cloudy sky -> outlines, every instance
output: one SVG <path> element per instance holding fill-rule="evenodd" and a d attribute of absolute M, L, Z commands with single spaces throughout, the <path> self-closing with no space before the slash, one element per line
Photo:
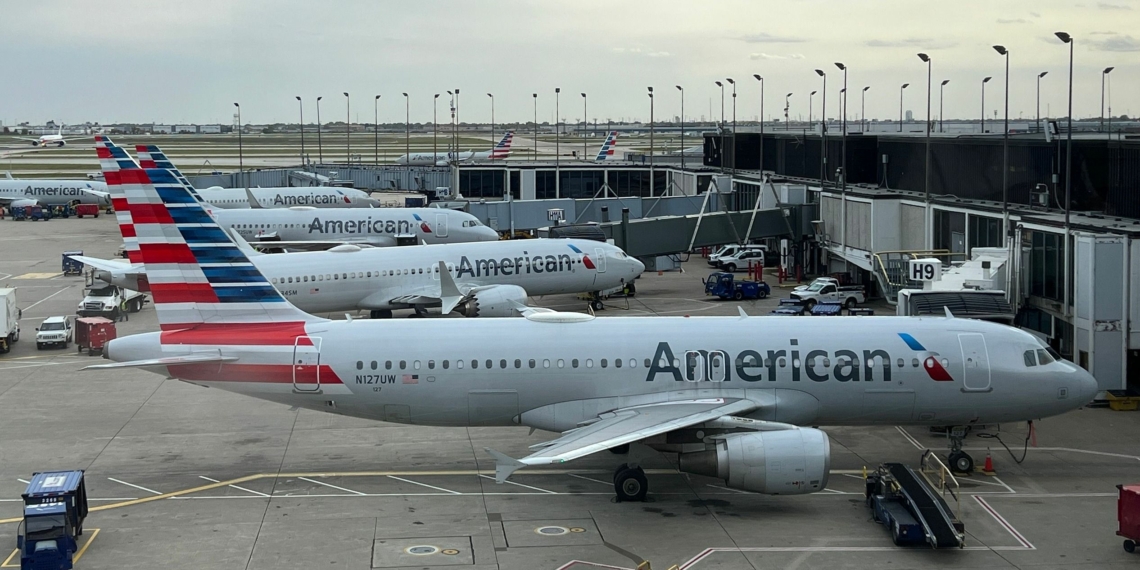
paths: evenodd
<path fill-rule="evenodd" d="M 806 113 L 808 92 L 823 89 L 815 67 L 828 72 L 828 114 L 834 118 L 842 76 L 832 62 L 846 62 L 853 95 L 867 85 L 867 117 L 898 117 L 899 86 L 908 81 L 905 108 L 925 114 L 925 65 L 914 55 L 922 50 L 933 57 L 936 116 L 938 82 L 947 78 L 945 117 L 976 118 L 980 112 L 980 81 L 990 74 L 985 103 L 991 116 L 1002 100 L 1003 60 L 990 46 L 1003 43 L 1011 52 L 1010 116 L 1034 116 L 1036 74 L 1049 71 L 1042 84 L 1042 113 L 1064 114 L 1068 49 L 1052 35 L 1062 29 L 1076 37 L 1074 116 L 1099 116 L 1101 69 L 1112 65 L 1112 112 L 1140 114 L 1140 0 L 1088 0 L 1078 3 L 1050 0 L 582 0 L 406 1 L 196 0 L 192 2 L 44 0 L 2 0 L 4 48 L 0 116 L 6 126 L 18 121 L 230 122 L 235 100 L 241 102 L 245 122 L 296 121 L 296 94 L 304 98 L 307 121 L 315 117 L 314 97 L 323 94 L 322 119 L 345 117 L 344 90 L 352 94 L 353 120 L 372 122 L 374 95 L 381 94 L 380 121 L 403 121 L 405 92 L 409 92 L 412 121 L 431 121 L 433 94 L 460 87 L 463 121 L 490 121 L 489 91 L 495 94 L 496 120 L 528 120 L 533 114 L 532 92 L 539 92 L 539 121 L 553 120 L 554 87 L 562 87 L 562 116 L 569 121 L 581 120 L 583 91 L 588 93 L 590 120 L 648 119 L 647 85 L 656 86 L 658 118 L 679 114 L 678 83 L 686 88 L 686 117 L 720 116 L 720 96 L 714 80 L 738 79 L 738 118 L 759 115 L 758 73 L 767 78 L 766 116 L 782 116 L 784 94 L 792 91 L 792 114 Z M 848 116 L 857 118 L 859 97 L 852 95 Z M 440 122 L 446 121 L 446 93 L 440 99 Z"/>

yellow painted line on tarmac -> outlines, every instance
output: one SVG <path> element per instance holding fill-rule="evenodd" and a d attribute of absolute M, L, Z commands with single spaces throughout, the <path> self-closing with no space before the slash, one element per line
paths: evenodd
<path fill-rule="evenodd" d="M 89 529 L 92 531 L 88 539 L 85 544 L 81 547 L 74 557 L 73 562 L 78 562 L 83 555 L 99 533 L 101 529 L 96 528 L 94 529 Z"/>
<path fill-rule="evenodd" d="M 0 563 L 0 567 L 19 567 L 19 564 L 13 565 L 9 565 L 9 562 L 19 553 L 19 549 L 15 549 L 4 561 L 3 563 Z"/>

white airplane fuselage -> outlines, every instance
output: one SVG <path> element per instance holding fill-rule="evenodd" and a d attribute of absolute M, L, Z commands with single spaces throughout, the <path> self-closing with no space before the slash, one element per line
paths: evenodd
<path fill-rule="evenodd" d="M 232 362 L 168 366 L 168 375 L 193 383 L 305 408 L 382 421 L 435 426 L 520 425 L 564 432 L 609 410 L 664 401 L 722 397 L 750 399 L 761 406 L 748 417 L 801 425 L 966 425 L 1030 420 L 1063 413 L 1087 403 L 1098 389 L 1090 374 L 1064 360 L 1028 368 L 1022 354 L 1042 347 L 1036 337 L 1012 327 L 967 319 L 896 317 L 691 317 L 622 317 L 558 323 L 527 319 L 365 320 L 251 325 L 264 346 L 240 346 L 250 335 L 241 325 L 120 337 L 109 344 L 108 357 L 119 362 L 213 352 L 237 359 Z"/>
<path fill-rule="evenodd" d="M 467 213 L 437 208 L 419 208 L 319 209 L 308 207 L 290 207 L 292 208 L 211 210 L 212 214 L 222 228 L 235 230 L 248 241 L 259 241 L 268 236 L 279 241 L 336 241 L 384 247 L 395 245 L 397 236 L 415 235 L 421 243 L 433 244 L 499 240 L 497 232 L 478 222 L 477 218 Z"/>
<path fill-rule="evenodd" d="M 0 179 L 0 201 L 20 205 L 24 200 L 29 204 L 36 203 L 46 206 L 50 206 L 74 203 L 97 204 L 102 206 L 109 205 L 109 199 L 89 191 L 107 193 L 107 188 L 103 182 L 74 180 L 42 180 Z"/>
<path fill-rule="evenodd" d="M 302 206 L 318 208 L 374 208 L 380 206 L 380 202 L 361 190 L 343 188 L 315 186 L 311 187 L 252 188 L 248 189 L 258 201 L 262 208 L 269 209 Z M 251 209 L 248 197 L 244 188 L 210 188 L 197 191 L 204 201 L 219 209 Z"/>

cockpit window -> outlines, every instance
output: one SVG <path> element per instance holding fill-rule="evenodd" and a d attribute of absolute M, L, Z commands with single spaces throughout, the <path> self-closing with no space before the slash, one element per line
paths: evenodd
<path fill-rule="evenodd" d="M 1039 349 L 1035 352 L 1037 352 L 1038 362 L 1042 365 L 1048 364 L 1054 362 L 1054 357 L 1049 353 L 1052 352 L 1045 349 Z"/>
<path fill-rule="evenodd" d="M 1031 349 L 1024 352 L 1024 362 L 1027 367 L 1033 367 L 1037 365 L 1037 361 L 1035 351 Z"/>

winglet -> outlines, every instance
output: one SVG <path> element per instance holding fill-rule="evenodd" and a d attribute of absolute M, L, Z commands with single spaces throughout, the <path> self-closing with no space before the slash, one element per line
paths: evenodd
<path fill-rule="evenodd" d="M 441 312 L 445 315 L 451 312 L 462 300 L 464 296 L 460 291 L 457 285 L 451 275 L 444 261 L 440 261 L 438 265 L 438 270 L 440 277 L 440 288 Z"/>
<path fill-rule="evenodd" d="M 495 479 L 497 483 L 503 483 L 516 471 L 526 466 L 524 463 L 485 446 L 484 450 L 495 459 L 496 467 Z"/>
<path fill-rule="evenodd" d="M 244 189 L 251 209 L 262 209 L 263 207 L 257 199 L 253 194 L 250 188 L 246 187 Z"/>
<path fill-rule="evenodd" d="M 947 319 L 953 319 L 954 317 L 948 306 L 944 306 L 945 314 Z"/>

